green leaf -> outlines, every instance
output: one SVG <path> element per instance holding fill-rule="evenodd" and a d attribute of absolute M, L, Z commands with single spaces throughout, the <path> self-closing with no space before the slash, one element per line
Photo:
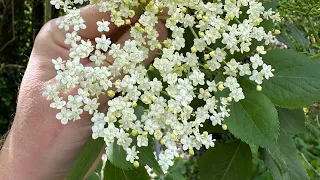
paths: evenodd
<path fill-rule="evenodd" d="M 276 145 L 277 139 L 279 132 L 280 127 L 276 109 L 274 105 L 271 102 L 263 93 L 247 88 L 249 85 L 244 86 L 244 84 L 240 83 L 243 88 L 245 99 L 238 102 L 232 102 L 229 107 L 230 109 L 230 116 L 224 119 L 224 123 L 227 124 L 229 131 L 234 135 L 239 138 L 243 141 L 249 144 L 254 144 L 263 147 L 270 148 L 274 148 Z"/>
<path fill-rule="evenodd" d="M 276 35 L 277 40 L 278 40 L 286 45 L 288 45 L 286 46 L 290 49 L 296 50 L 296 46 L 294 44 L 288 37 L 283 30 L 282 33 L 278 35 Z"/>
<path fill-rule="evenodd" d="M 91 139 L 89 141 L 86 145 L 82 151 L 79 155 L 77 159 L 69 173 L 67 177 L 67 180 L 82 179 L 83 179 L 91 167 L 98 157 L 104 145 L 105 144 L 103 139 L 101 138 L 99 138 L 95 140 Z"/>
<path fill-rule="evenodd" d="M 270 79 L 265 81 L 263 85 L 263 91 L 270 99 L 275 105 L 292 109 L 302 107 L 311 104 L 320 100 L 320 75 L 319 71 L 320 67 L 320 61 L 312 60 L 307 56 L 301 53 L 296 52 L 292 50 L 280 49 L 275 49 L 268 52 L 263 58 L 265 63 L 271 65 L 275 69 L 274 73 L 274 77 Z"/>
<path fill-rule="evenodd" d="M 273 158 L 276 163 L 278 164 L 281 169 L 283 179 L 304 179 L 302 180 L 309 179 L 309 178 L 302 163 L 299 158 L 295 145 L 291 137 L 282 130 L 281 129 L 280 135 L 278 140 L 278 144 L 279 148 L 275 149 L 269 149 L 268 152 Z M 275 169 L 268 166 L 271 172 L 272 171 L 274 175 L 275 174 L 274 170 Z"/>
<path fill-rule="evenodd" d="M 126 169 L 130 169 L 134 168 L 133 164 L 127 161 L 126 158 L 127 154 L 123 147 L 119 146 L 116 141 L 118 140 L 115 140 L 113 144 L 112 144 L 108 147 L 107 148 L 106 153 L 109 161 L 115 166 L 119 168 Z"/>
<path fill-rule="evenodd" d="M 167 180 L 186 180 L 187 178 L 185 176 L 186 170 L 186 166 L 184 162 L 183 163 L 183 159 L 177 158 L 175 161 L 174 165 L 169 168 L 168 172 L 165 176 L 164 179 Z"/>
<path fill-rule="evenodd" d="M 266 150 L 263 150 L 263 158 L 266 165 L 274 178 L 277 180 L 282 178 L 282 171 L 278 164 Z"/>
<path fill-rule="evenodd" d="M 148 146 L 149 147 L 142 147 L 138 149 L 140 153 L 139 154 L 139 160 L 142 164 L 147 165 L 151 168 L 152 168 L 154 172 L 158 175 L 162 175 L 164 174 L 160 166 L 155 158 L 155 155 L 153 154 L 153 150 L 152 148 Z"/>
<path fill-rule="evenodd" d="M 119 168 L 115 166 L 111 162 L 107 161 L 104 173 L 104 180 L 150 180 L 150 177 L 146 170 L 143 166 L 139 166 L 138 168 L 134 168 L 130 170 L 126 170 Z"/>
<path fill-rule="evenodd" d="M 307 36 L 306 33 L 305 33 L 300 30 L 293 24 L 289 23 L 285 23 L 285 27 L 286 26 L 288 30 L 288 34 L 290 34 L 294 40 L 295 39 L 302 47 L 307 48 L 310 46 L 310 43 L 308 39 L 307 40 Z"/>
<path fill-rule="evenodd" d="M 172 172 L 174 173 L 170 173 L 163 179 L 168 180 L 186 180 L 187 178 L 182 175 L 183 174 L 176 172 Z"/>
<path fill-rule="evenodd" d="M 224 144 L 218 144 L 214 147 L 209 149 L 199 160 L 199 174 L 203 180 L 232 180 L 239 179 L 244 180 L 249 179 L 251 175 L 252 165 L 252 156 L 250 148 L 247 144 L 242 142 L 238 140 L 232 143 Z"/>
<path fill-rule="evenodd" d="M 297 109 L 293 110 L 281 108 L 277 108 L 278 110 L 278 114 L 281 126 L 281 127 L 286 133 L 291 134 L 296 134 L 303 133 L 305 129 L 305 124 L 306 118 L 302 109 Z"/>
<path fill-rule="evenodd" d="M 263 2 L 263 6 L 265 7 L 265 10 L 270 10 L 268 9 L 272 8 L 272 10 L 276 10 L 278 8 L 279 4 L 279 0 L 273 0 L 269 2 Z"/>
<path fill-rule="evenodd" d="M 98 173 L 94 172 L 85 180 L 100 180 L 101 178 Z"/>

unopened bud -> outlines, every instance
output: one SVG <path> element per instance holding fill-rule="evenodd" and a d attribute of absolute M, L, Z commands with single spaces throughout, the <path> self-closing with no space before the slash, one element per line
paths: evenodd
<path fill-rule="evenodd" d="M 209 54 L 205 54 L 204 57 L 205 61 L 206 60 L 210 59 L 210 55 Z"/>
<path fill-rule="evenodd" d="M 202 39 L 205 35 L 204 33 L 200 31 L 199 34 L 199 35 Z"/>
<path fill-rule="evenodd" d="M 132 130 L 131 135 L 133 136 L 137 136 L 138 135 L 138 131 L 136 130 Z"/>
<path fill-rule="evenodd" d="M 166 141 L 165 139 L 161 139 L 160 142 L 162 145 L 165 145 Z"/>
<path fill-rule="evenodd" d="M 131 24 L 131 20 L 130 19 L 126 19 L 125 22 L 128 26 L 129 25 Z"/>
<path fill-rule="evenodd" d="M 193 149 L 189 149 L 189 154 L 193 156 L 194 154 L 194 150 Z"/>
<path fill-rule="evenodd" d="M 218 89 L 221 91 L 223 91 L 225 88 L 223 84 L 219 84 Z"/>
<path fill-rule="evenodd" d="M 163 43 L 163 45 L 167 47 L 168 45 L 168 40 L 164 40 Z"/>
<path fill-rule="evenodd" d="M 199 21 L 200 20 L 202 19 L 202 14 L 197 14 L 196 17 Z"/>
<path fill-rule="evenodd" d="M 202 18 L 204 22 L 208 22 L 209 20 L 210 19 L 206 16 L 202 16 L 204 17 Z"/>
<path fill-rule="evenodd" d="M 156 45 L 157 49 L 161 49 L 162 47 L 163 46 L 159 43 Z"/>
<path fill-rule="evenodd" d="M 154 135 L 155 139 L 160 140 L 162 138 L 163 134 L 160 130 L 156 130 L 154 133 Z"/>
<path fill-rule="evenodd" d="M 132 104 L 132 106 L 133 108 L 137 106 L 137 102 L 133 101 Z"/>
<path fill-rule="evenodd" d="M 150 97 L 151 101 L 155 102 L 157 99 L 157 97 L 153 95 L 153 96 Z"/>
<path fill-rule="evenodd" d="M 227 130 L 228 128 L 226 124 L 222 124 L 222 128 L 223 130 Z"/>
<path fill-rule="evenodd" d="M 146 104 L 149 103 L 149 99 L 146 97 L 145 96 L 142 100 L 142 102 Z"/>
<path fill-rule="evenodd" d="M 148 135 L 148 132 L 144 131 L 143 133 L 142 131 L 142 136 L 145 137 L 149 136 Z"/>
<path fill-rule="evenodd" d="M 208 132 L 206 131 L 204 131 L 203 134 L 206 138 L 208 136 Z"/>
<path fill-rule="evenodd" d="M 113 98 L 115 96 L 115 92 L 112 90 L 108 90 L 110 91 L 107 91 L 108 96 L 111 98 Z"/>
<path fill-rule="evenodd" d="M 204 94 L 205 99 L 206 98 L 210 98 L 211 96 L 211 95 L 207 90 Z"/>
<path fill-rule="evenodd" d="M 228 97 L 227 100 L 229 102 L 231 102 L 233 100 L 232 97 Z"/>
<path fill-rule="evenodd" d="M 215 51 L 212 51 L 209 53 L 212 58 L 216 56 L 216 55 Z"/>
<path fill-rule="evenodd" d="M 196 53 L 197 51 L 196 47 L 194 46 L 192 46 L 191 51 L 192 53 Z"/>
<path fill-rule="evenodd" d="M 262 86 L 258 85 L 256 88 L 256 90 L 260 92 L 261 90 L 262 92 Z"/>
<path fill-rule="evenodd" d="M 176 50 L 175 46 L 170 46 L 170 49 L 174 51 Z"/>
<path fill-rule="evenodd" d="M 274 34 L 277 35 L 281 34 L 281 31 L 277 29 L 275 31 L 274 29 Z"/>
<path fill-rule="evenodd" d="M 116 122 L 116 120 L 115 116 L 111 115 L 109 117 L 110 122 Z"/>
<path fill-rule="evenodd" d="M 188 9 L 185 7 L 183 7 L 181 11 L 184 13 L 187 13 Z"/>
<path fill-rule="evenodd" d="M 139 23 L 135 23 L 134 27 L 135 25 L 135 28 L 140 29 L 140 27 L 141 27 Z"/>
<path fill-rule="evenodd" d="M 134 165 L 137 169 L 140 165 L 138 161 L 134 161 L 133 165 Z"/>
<path fill-rule="evenodd" d="M 205 64 L 204 67 L 206 69 L 210 69 L 210 66 L 207 64 Z"/>

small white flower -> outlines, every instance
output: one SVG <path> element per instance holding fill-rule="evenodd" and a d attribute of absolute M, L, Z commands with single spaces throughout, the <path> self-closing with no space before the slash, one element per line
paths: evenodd
<path fill-rule="evenodd" d="M 104 32 L 102 31 L 109 32 L 110 28 L 109 27 L 110 23 L 107 21 L 103 21 L 105 20 L 101 21 L 97 21 L 98 29 L 99 32 Z"/>

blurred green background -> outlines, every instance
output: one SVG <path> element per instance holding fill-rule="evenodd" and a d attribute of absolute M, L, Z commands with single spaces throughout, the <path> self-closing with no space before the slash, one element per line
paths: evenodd
<path fill-rule="evenodd" d="M 51 19 L 59 16 L 60 12 L 52 7 L 49 0 L 0 0 L 0 137 L 5 135 L 9 128 L 14 118 L 18 91 L 31 52 L 35 37 L 45 22 Z M 320 44 L 319 32 L 320 26 L 320 5 L 319 0 L 279 0 L 268 1 L 273 7 L 275 3 L 279 8 L 280 13 L 284 17 L 284 21 L 278 25 L 282 32 L 278 39 L 287 43 L 289 48 L 297 50 L 315 57 L 319 54 Z M 295 137 L 295 142 L 300 152 L 300 157 L 311 179 L 320 179 L 320 121 L 319 123 L 320 107 L 318 103 L 304 109 L 307 117 L 306 128 L 305 133 Z M 198 179 L 197 168 L 197 156 L 196 156 L 187 161 L 180 160 L 178 165 L 183 175 L 186 179 Z M 273 179 L 260 158 L 258 151 L 254 156 L 253 160 L 254 166 L 252 179 Z"/>

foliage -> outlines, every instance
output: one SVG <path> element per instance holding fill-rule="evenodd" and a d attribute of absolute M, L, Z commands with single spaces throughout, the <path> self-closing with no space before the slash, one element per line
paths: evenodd
<path fill-rule="evenodd" d="M 320 136 L 320 125 L 318 121 L 319 111 L 319 106 L 315 105 L 309 107 L 307 111 L 307 120 L 305 119 L 302 108 L 320 100 L 319 74 L 320 64 L 317 60 L 320 47 L 320 42 L 317 29 L 320 29 L 319 22 L 320 17 L 319 4 L 317 0 L 281 0 L 280 5 L 280 11 L 286 21 L 279 24 L 282 34 L 278 35 L 278 40 L 285 44 L 290 50 L 271 50 L 263 57 L 266 62 L 274 66 L 276 76 L 264 83 L 262 92 L 255 91 L 254 87 L 244 79 L 240 79 L 241 85 L 248 90 L 245 94 L 247 98 L 239 102 L 232 102 L 230 116 L 225 122 L 228 127 L 228 132 L 220 130 L 215 132 L 214 136 L 221 137 L 231 136 L 234 141 L 219 140 L 217 146 L 207 151 L 203 149 L 188 161 L 176 160 L 175 165 L 171 167 L 164 176 L 153 153 L 148 149 L 141 149 L 140 163 L 154 168 L 158 178 L 171 179 L 187 179 L 191 177 L 210 179 L 214 176 L 218 179 L 298 179 L 319 178 L 320 166 L 320 140 L 316 137 Z M 25 1 L 23 6 L 24 10 L 15 11 L 15 34 L 18 38 L 0 53 L 0 107 L 3 111 L 0 115 L 0 135 L 5 133 L 8 125 L 14 114 L 18 87 L 21 81 L 21 76 L 27 63 L 35 35 L 43 23 L 43 15 L 38 15 L 30 8 L 36 5 L 31 1 Z M 122 169 L 126 161 L 112 153 L 106 165 L 105 178 L 115 177 L 119 179 L 148 179 L 147 172 L 141 165 L 137 170 L 133 167 Z M 84 167 L 84 163 L 75 163 L 75 169 L 79 172 L 71 171 L 70 176 L 76 174 L 83 176 L 89 166 Z M 9 23 L 10 14 L 0 17 L 2 23 Z M 95 171 L 90 178 L 95 179 L 100 179 L 99 171 Z M 77 161 L 88 155 L 84 151 Z M 7 36 L 11 37 L 10 32 L 13 30 L 9 28 Z M 122 152 L 113 148 L 115 153 Z M 36 22 L 40 24 L 32 24 Z"/>

